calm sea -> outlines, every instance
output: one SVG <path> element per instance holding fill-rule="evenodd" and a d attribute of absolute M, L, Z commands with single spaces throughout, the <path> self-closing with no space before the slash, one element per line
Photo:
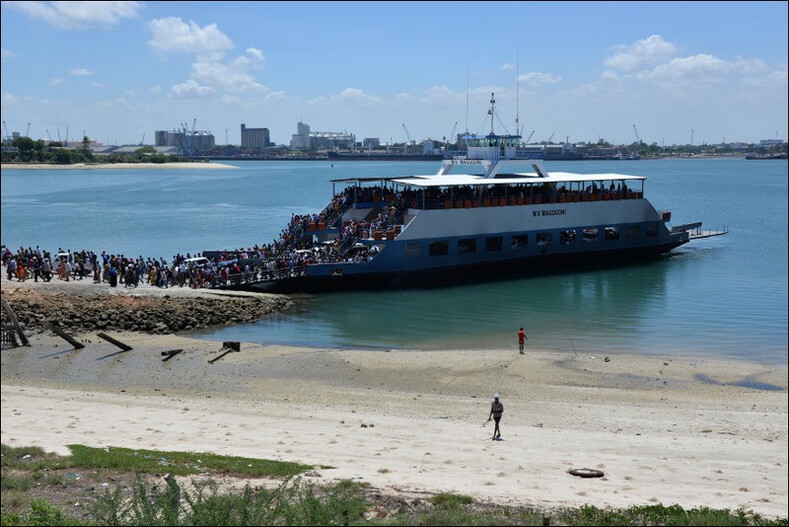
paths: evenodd
<path fill-rule="evenodd" d="M 705 227 L 729 227 L 729 235 L 689 243 L 656 262 L 631 267 L 438 289 L 300 296 L 293 309 L 255 324 L 226 328 L 200 335 L 212 339 L 338 347 L 422 348 L 515 348 L 517 328 L 525 326 L 531 346 L 566 353 L 594 355 L 622 352 L 747 359 L 776 364 L 787 364 L 787 209 L 787 163 L 783 161 L 747 161 L 743 159 L 547 162 L 546 169 L 585 173 L 612 172 L 647 176 L 646 195 L 656 208 L 672 210 L 674 224 L 703 220 Z M 435 173 L 439 162 L 236 162 L 237 169 L 169 170 L 2 170 L 2 243 L 12 249 L 37 245 L 54 252 L 57 248 L 170 258 L 177 253 L 244 247 L 275 240 L 293 213 L 312 213 L 322 208 L 332 194 L 331 179 L 360 176 L 391 176 Z"/>

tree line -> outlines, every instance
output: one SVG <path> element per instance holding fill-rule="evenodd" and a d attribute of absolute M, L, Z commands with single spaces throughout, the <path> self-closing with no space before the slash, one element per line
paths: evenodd
<path fill-rule="evenodd" d="M 91 151 L 89 139 L 85 136 L 82 141 L 81 147 L 75 148 L 66 147 L 62 142 L 57 141 L 46 144 L 43 140 L 34 140 L 28 137 L 17 137 L 9 144 L 4 144 L 2 151 L 2 163 L 36 163 L 65 165 L 81 163 L 89 164 L 94 163 L 155 163 L 190 162 L 195 161 L 185 157 L 160 153 L 152 146 L 143 146 L 131 153 L 110 153 L 106 155 L 97 156 Z"/>

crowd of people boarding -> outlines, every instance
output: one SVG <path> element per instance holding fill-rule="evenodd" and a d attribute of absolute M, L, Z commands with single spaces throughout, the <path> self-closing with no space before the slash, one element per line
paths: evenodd
<path fill-rule="evenodd" d="M 60 248 L 55 252 L 36 247 L 20 247 L 14 251 L 4 245 L 0 246 L 6 279 L 21 282 L 27 280 L 48 282 L 53 281 L 91 280 L 97 284 L 106 284 L 112 287 L 134 287 L 143 282 L 159 288 L 180 287 L 218 287 L 301 275 L 311 263 L 359 262 L 371 259 L 377 253 L 366 246 L 355 247 L 353 243 L 362 238 L 371 237 L 373 232 L 388 229 L 399 217 L 406 203 L 401 196 L 375 189 L 364 189 L 349 187 L 340 193 L 319 213 L 307 215 L 293 215 L 287 226 L 272 243 L 226 251 L 204 258 L 196 254 L 175 254 L 169 262 L 161 257 L 130 256 L 89 250 L 73 250 Z M 347 221 L 333 240 L 316 244 L 310 234 L 328 223 L 333 226 L 352 203 L 358 201 L 379 203 L 376 216 L 370 219 Z"/>

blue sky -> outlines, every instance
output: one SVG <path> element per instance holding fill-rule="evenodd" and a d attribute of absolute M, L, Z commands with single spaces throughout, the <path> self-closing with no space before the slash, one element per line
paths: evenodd
<path fill-rule="evenodd" d="M 406 140 L 405 124 L 411 139 L 441 139 L 455 132 L 487 133 L 486 114 L 491 93 L 495 93 L 499 118 L 495 132 L 516 132 L 516 113 L 524 136 L 532 135 L 532 141 L 552 140 L 634 142 L 634 124 L 641 140 L 662 145 L 730 141 L 756 142 L 761 139 L 787 138 L 787 2 L 315 2 L 2 2 L 2 73 L 2 118 L 10 132 L 29 130 L 33 139 L 64 136 L 81 138 L 83 133 L 104 144 L 152 143 L 154 130 L 173 130 L 184 122 L 214 133 L 217 144 L 240 144 L 240 125 L 269 128 L 273 142 L 288 144 L 300 119 L 316 131 L 348 131 L 360 139 L 377 136 L 382 142 Z"/>

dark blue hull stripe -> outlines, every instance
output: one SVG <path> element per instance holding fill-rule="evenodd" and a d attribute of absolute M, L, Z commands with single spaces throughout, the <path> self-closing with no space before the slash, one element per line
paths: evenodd
<path fill-rule="evenodd" d="M 316 293 L 353 290 L 382 290 L 415 287 L 435 287 L 538 276 L 547 274 L 644 263 L 645 259 L 652 259 L 673 249 L 684 242 L 653 246 L 567 254 L 541 254 L 523 258 L 413 271 L 360 273 L 326 276 L 302 276 L 255 284 L 252 289 L 278 293 L 314 292 Z"/>

